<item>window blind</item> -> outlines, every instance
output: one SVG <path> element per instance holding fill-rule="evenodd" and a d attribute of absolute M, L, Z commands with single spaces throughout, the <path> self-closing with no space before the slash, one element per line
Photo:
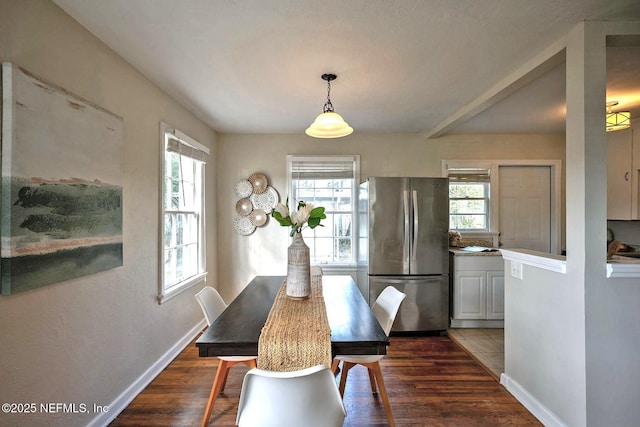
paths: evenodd
<path fill-rule="evenodd" d="M 180 140 L 169 137 L 167 143 L 167 151 L 177 153 L 186 156 L 204 163 L 206 163 L 208 156 L 208 152 L 203 151 Z"/>
<path fill-rule="evenodd" d="M 291 175 L 293 179 L 354 179 L 354 160 L 342 160 L 330 161 L 324 160 L 320 161 L 306 160 L 294 160 L 291 164 Z"/>
<path fill-rule="evenodd" d="M 448 172 L 449 182 L 490 182 L 490 169 L 480 168 L 470 168 L 466 169 L 449 169 Z"/>

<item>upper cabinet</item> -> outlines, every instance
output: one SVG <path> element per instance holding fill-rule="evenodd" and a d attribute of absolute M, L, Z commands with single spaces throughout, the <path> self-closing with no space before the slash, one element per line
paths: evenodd
<path fill-rule="evenodd" d="M 640 164 L 640 127 L 635 123 L 631 128 L 607 133 L 608 153 L 608 164 L 607 185 L 608 205 L 607 218 L 611 220 L 638 220 L 638 184 Z"/>

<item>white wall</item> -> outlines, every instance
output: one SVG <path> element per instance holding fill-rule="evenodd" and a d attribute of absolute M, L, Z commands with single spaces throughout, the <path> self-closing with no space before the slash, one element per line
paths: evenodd
<path fill-rule="evenodd" d="M 586 170 L 590 172 L 595 168 L 598 172 L 588 177 L 594 181 L 586 190 L 587 224 L 585 235 L 597 237 L 595 243 L 587 238 L 585 282 L 586 340 L 587 426 L 613 425 L 620 426 L 636 426 L 640 417 L 640 406 L 638 402 L 640 391 L 638 352 L 640 348 L 640 284 L 638 280 L 604 279 L 601 247 L 605 247 L 606 235 L 606 161 L 603 166 L 601 158 L 606 157 L 606 138 L 604 134 L 598 135 L 587 126 L 587 132 L 595 136 L 597 142 L 590 138 L 585 139 L 587 147 Z M 635 39 L 640 35 L 640 21 L 613 23 L 593 23 L 585 28 L 588 63 L 600 65 L 589 78 L 588 83 L 599 82 L 602 73 L 606 73 L 604 39 L 607 34 L 620 35 L 634 35 Z M 585 88 L 587 103 L 594 94 Z M 595 113 L 597 105 L 584 110 Z M 596 209 L 594 203 L 600 205 Z"/>
<path fill-rule="evenodd" d="M 567 280 L 565 275 L 523 265 L 523 280 L 516 279 L 505 273 L 505 371 L 510 381 L 515 382 L 557 418 L 569 426 L 585 425 L 585 398 L 584 315 L 584 289 L 580 280 Z M 510 261 L 505 262 L 505 272 L 510 272 Z M 532 412 L 540 418 L 540 413 Z M 555 425 L 550 422 L 544 425 Z"/>
<path fill-rule="evenodd" d="M 344 138 L 332 140 L 318 140 L 306 136 L 301 128 L 300 134 L 272 135 L 232 135 L 220 134 L 219 139 L 218 210 L 219 228 L 219 281 L 218 286 L 226 301 L 234 298 L 255 275 L 286 275 L 286 249 L 289 244 L 288 232 L 272 220 L 249 236 L 240 236 L 233 229 L 232 222 L 235 215 L 235 204 L 238 199 L 234 190 L 235 183 L 255 172 L 263 172 L 273 187 L 279 192 L 282 202 L 286 197 L 286 154 L 360 154 L 362 182 L 369 176 L 441 176 L 441 159 L 556 159 L 564 161 L 564 135 L 452 135 L 427 141 L 421 135 L 409 134 L 360 134 L 356 128 L 354 134 Z"/>
<path fill-rule="evenodd" d="M 193 288 L 160 306 L 156 301 L 158 277 L 158 205 L 160 156 L 159 123 L 162 119 L 212 148 L 208 185 L 208 223 L 215 221 L 215 178 L 216 134 L 135 70 L 49 1 L 36 0 L 4 1 L 0 2 L 0 60 L 12 62 L 124 118 L 124 191 L 123 207 L 124 263 L 123 267 L 14 295 L 0 297 L 0 402 L 67 403 L 109 405 L 163 355 L 190 332 L 203 318 L 193 296 L 197 289 Z M 79 426 L 88 424 L 97 414 L 15 415 L 0 413 L 0 425 L 41 426 Z M 207 239 L 209 244 L 209 272 L 216 277 L 216 227 L 209 227 Z"/>
<path fill-rule="evenodd" d="M 638 369 L 638 351 L 640 347 L 640 284 L 635 279 L 606 279 L 605 271 L 606 261 L 606 142 L 602 107 L 605 97 L 606 67 L 605 34 L 640 34 L 640 23 L 587 22 L 577 26 L 567 37 L 567 100 L 566 185 L 569 190 L 566 195 L 566 233 L 567 245 L 566 274 L 553 273 L 525 265 L 523 281 L 505 277 L 505 374 L 532 402 L 536 402 L 541 415 L 548 416 L 546 425 L 587 426 L 636 426 L 640 417 Z"/>

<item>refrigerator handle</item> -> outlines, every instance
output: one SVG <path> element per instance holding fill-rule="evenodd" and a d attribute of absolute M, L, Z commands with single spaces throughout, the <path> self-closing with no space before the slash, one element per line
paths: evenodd
<path fill-rule="evenodd" d="M 412 255 L 411 253 L 412 264 L 415 265 L 416 259 L 418 233 L 419 223 L 418 208 L 417 191 L 413 189 L 412 193 L 413 221 L 413 225 L 412 248 Z"/>
<path fill-rule="evenodd" d="M 409 204 L 408 191 L 404 189 L 403 196 L 404 220 L 404 240 L 403 245 L 404 263 L 403 270 L 405 270 L 405 273 L 408 273 L 409 265 L 407 261 L 409 255 L 410 245 L 410 219 Z"/>

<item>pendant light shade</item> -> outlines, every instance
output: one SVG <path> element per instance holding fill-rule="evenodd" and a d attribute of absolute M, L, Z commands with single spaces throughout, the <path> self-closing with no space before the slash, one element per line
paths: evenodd
<path fill-rule="evenodd" d="M 611 102 L 607 102 L 606 127 L 607 132 L 620 130 L 625 129 L 630 127 L 630 112 L 617 112 L 615 113 L 611 112 L 611 108 L 619 103 L 616 101 Z"/>
<path fill-rule="evenodd" d="M 327 100 L 323 108 L 323 113 L 317 116 L 314 122 L 306 129 L 305 133 L 311 137 L 320 138 L 336 138 L 346 136 L 353 132 L 353 128 L 350 127 L 339 114 L 335 113 L 330 98 L 330 82 L 338 77 L 334 74 L 324 74 L 320 77 L 328 83 Z"/>
<path fill-rule="evenodd" d="M 336 138 L 346 136 L 352 133 L 353 129 L 348 125 L 340 115 L 334 112 L 326 112 L 317 116 L 314 122 L 306 130 L 307 135 L 318 138 Z"/>

